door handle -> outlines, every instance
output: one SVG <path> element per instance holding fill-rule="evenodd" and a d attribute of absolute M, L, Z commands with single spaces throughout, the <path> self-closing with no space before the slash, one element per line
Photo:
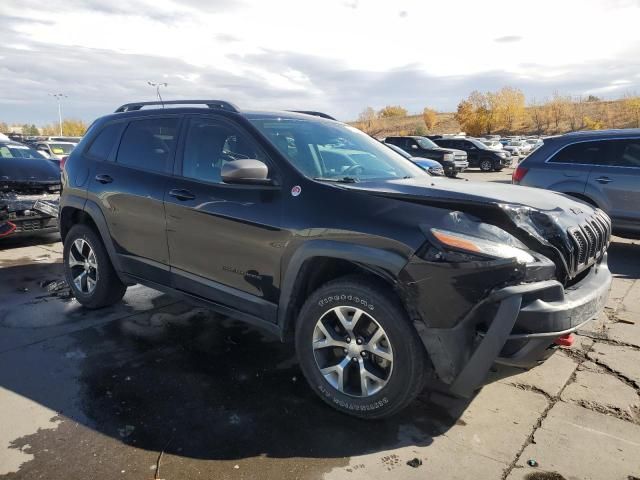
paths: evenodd
<path fill-rule="evenodd" d="M 102 184 L 106 184 L 111 183 L 113 182 L 113 178 L 111 176 L 104 174 L 99 174 L 95 176 L 95 180 Z"/>
<path fill-rule="evenodd" d="M 601 176 L 596 179 L 596 181 L 600 183 L 605 184 L 612 182 L 612 178 L 611 180 L 610 178 L 605 176 Z"/>
<path fill-rule="evenodd" d="M 183 189 L 171 189 L 168 194 L 173 197 L 181 201 L 192 200 L 196 198 L 194 194 L 187 190 Z"/>

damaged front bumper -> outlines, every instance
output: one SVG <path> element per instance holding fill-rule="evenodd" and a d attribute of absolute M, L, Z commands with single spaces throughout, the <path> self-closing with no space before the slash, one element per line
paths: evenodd
<path fill-rule="evenodd" d="M 58 222 L 59 194 L 22 194 L 11 192 L 1 192 L 0 197 L 0 238 L 10 236 L 52 232 L 58 230 Z"/>
<path fill-rule="evenodd" d="M 566 288 L 557 280 L 546 280 L 503 287 L 494 290 L 468 312 L 461 321 L 451 328 L 428 328 L 423 325 L 418 328 L 418 332 L 432 360 L 436 373 L 454 395 L 469 397 L 484 381 L 491 367 L 495 363 L 527 368 L 537 365 L 550 356 L 555 349 L 555 340 L 575 331 L 600 313 L 607 300 L 612 279 L 605 254 L 600 263 L 591 267 L 587 274 L 575 284 Z"/>

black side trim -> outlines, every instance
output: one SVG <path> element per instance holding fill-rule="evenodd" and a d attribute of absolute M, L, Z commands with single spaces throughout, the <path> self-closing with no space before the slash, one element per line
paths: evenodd
<path fill-rule="evenodd" d="M 215 302 L 208 299 L 160 284 L 154 282 L 146 279 L 127 274 L 123 274 L 123 279 L 129 283 L 138 283 L 165 293 L 171 296 L 188 302 L 192 304 L 210 309 L 225 316 L 236 319 L 259 328 L 277 337 L 280 337 L 280 328 L 275 324 L 267 321 L 257 316 L 241 312 L 233 308 Z"/>
<path fill-rule="evenodd" d="M 207 300 L 214 303 L 260 319 L 264 322 L 276 324 L 277 314 L 277 305 L 257 296 L 200 276 L 172 267 L 172 288 L 188 295 L 193 295 Z"/>
<path fill-rule="evenodd" d="M 385 271 L 393 277 L 397 277 L 408 261 L 408 259 L 395 252 L 381 249 L 332 240 L 310 240 L 299 247 L 292 256 L 286 268 L 282 283 L 280 299 L 278 307 L 277 322 L 282 332 L 286 332 L 292 320 L 291 315 L 290 303 L 295 284 L 299 281 L 299 274 L 305 262 L 315 257 L 323 257 L 346 260 Z"/>

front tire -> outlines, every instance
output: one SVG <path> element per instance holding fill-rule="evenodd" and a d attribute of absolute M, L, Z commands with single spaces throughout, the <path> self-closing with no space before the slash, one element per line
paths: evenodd
<path fill-rule="evenodd" d="M 485 172 L 489 172 L 493 170 L 493 163 L 491 160 L 485 159 L 480 161 L 479 167 L 481 171 Z"/>
<path fill-rule="evenodd" d="M 63 262 L 66 281 L 78 302 L 87 308 L 96 309 L 111 305 L 121 300 L 125 293 L 127 287 L 122 283 L 114 269 L 106 250 L 99 236 L 88 226 L 81 223 L 72 227 L 65 238 L 63 250 Z"/>
<path fill-rule="evenodd" d="M 312 293 L 305 303 L 298 318 L 295 339 L 297 355 L 303 372 L 312 389 L 327 403 L 337 410 L 359 418 L 371 419 L 387 417 L 399 412 L 415 399 L 424 386 L 429 364 L 424 347 L 402 306 L 387 288 L 364 276 L 350 276 L 330 282 Z"/>
<path fill-rule="evenodd" d="M 446 177 L 451 178 L 456 178 L 458 174 L 458 172 L 456 171 L 447 171 L 449 172 L 445 172 Z"/>

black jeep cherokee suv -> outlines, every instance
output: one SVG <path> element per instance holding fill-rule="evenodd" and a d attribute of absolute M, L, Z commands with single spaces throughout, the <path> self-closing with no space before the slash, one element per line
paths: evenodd
<path fill-rule="evenodd" d="M 385 143 L 390 143 L 400 148 L 414 156 L 431 159 L 440 163 L 443 167 L 446 176 L 451 178 L 456 177 L 458 173 L 464 172 L 468 168 L 467 153 L 462 150 L 450 149 L 442 148 L 428 138 L 419 136 L 393 136 L 385 138 Z"/>
<path fill-rule="evenodd" d="M 311 388 L 326 402 L 345 413 L 368 418 L 385 417 L 405 407 L 426 384 L 443 383 L 455 394 L 469 397 L 481 384 L 494 361 L 528 368 L 547 358 L 558 344 L 570 342 L 572 332 L 599 313 L 607 299 L 611 278 L 605 257 L 612 227 L 606 213 L 558 193 L 491 183 L 460 182 L 431 176 L 384 145 L 352 127 L 314 113 L 240 111 L 229 102 L 203 101 L 208 108 L 174 106 L 198 102 L 165 102 L 165 108 L 147 108 L 150 104 L 129 104 L 96 121 L 64 165 L 60 217 L 66 276 L 79 303 L 92 309 L 119 302 L 129 284 L 140 283 L 210 307 L 273 332 L 282 339 L 294 339 L 298 358 Z"/>
<path fill-rule="evenodd" d="M 433 140 L 436 144 L 444 148 L 453 148 L 466 151 L 470 167 L 476 167 L 485 172 L 496 171 L 500 171 L 504 168 L 511 165 L 511 158 L 507 156 L 507 152 L 493 150 L 488 147 L 478 140 L 474 138 L 455 138 L 444 137 Z"/>

